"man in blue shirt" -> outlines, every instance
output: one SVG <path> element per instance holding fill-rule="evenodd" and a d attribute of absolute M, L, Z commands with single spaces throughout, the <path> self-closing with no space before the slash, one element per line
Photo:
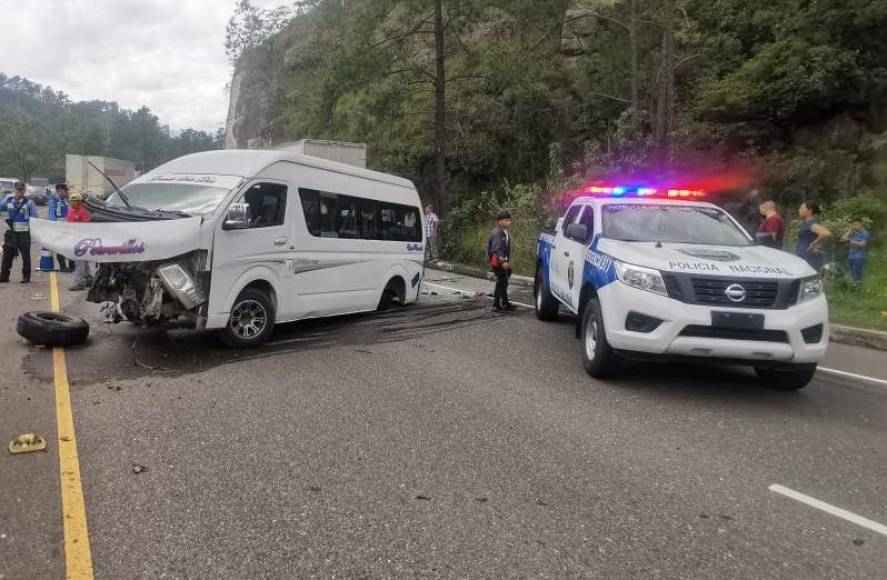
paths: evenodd
<path fill-rule="evenodd" d="M 860 221 L 856 221 L 851 224 L 849 231 L 842 238 L 843 241 L 849 242 L 849 250 L 848 257 L 851 277 L 854 283 L 858 284 L 862 282 L 864 274 L 864 270 L 867 259 L 867 246 L 869 238 L 869 233 Z"/>
<path fill-rule="evenodd" d="M 50 198 L 48 209 L 48 219 L 51 221 L 66 221 L 69 207 L 68 194 L 68 186 L 64 183 L 59 183 L 55 185 L 55 195 Z M 60 271 L 66 271 L 71 272 L 75 269 L 73 260 L 68 259 L 60 254 L 56 255 Z"/>
<path fill-rule="evenodd" d="M 0 267 L 0 283 L 9 282 L 10 272 L 14 260 L 19 253 L 22 258 L 22 283 L 29 283 L 31 274 L 30 231 L 30 220 L 33 216 L 37 216 L 37 210 L 35 204 L 25 197 L 25 184 L 17 181 L 14 186 L 14 193 L 7 196 L 0 204 L 0 213 L 6 213 L 6 222 L 9 227 L 4 236 L 2 267 Z"/>

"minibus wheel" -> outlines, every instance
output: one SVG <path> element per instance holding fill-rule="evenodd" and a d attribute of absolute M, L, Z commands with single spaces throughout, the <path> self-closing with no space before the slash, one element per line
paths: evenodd
<path fill-rule="evenodd" d="M 273 331 L 275 316 L 275 311 L 273 303 L 268 295 L 262 290 L 255 288 L 247 288 L 240 293 L 232 307 L 228 323 L 221 335 L 222 340 L 231 347 L 238 348 L 249 348 L 261 345 L 269 339 Z"/>
<path fill-rule="evenodd" d="M 383 291 L 378 307 L 379 312 L 387 310 L 394 304 L 402 306 L 405 304 L 405 288 L 402 279 L 398 278 L 393 278 L 388 283 Z"/>
<path fill-rule="evenodd" d="M 22 314 L 17 318 L 16 329 L 20 335 L 35 344 L 50 346 L 69 346 L 82 344 L 86 342 L 89 332 L 89 325 L 83 318 L 52 312 L 35 311 Z"/>

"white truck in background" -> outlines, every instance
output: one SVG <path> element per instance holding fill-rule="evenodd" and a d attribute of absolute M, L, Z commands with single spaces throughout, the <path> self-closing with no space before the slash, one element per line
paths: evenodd
<path fill-rule="evenodd" d="M 365 169 L 367 165 L 367 145 L 363 143 L 310 139 L 302 139 L 297 141 L 282 143 L 272 148 L 276 150 L 282 150 L 345 164 Z"/>
<path fill-rule="evenodd" d="M 78 193 L 99 197 L 103 199 L 113 192 L 114 188 L 102 174 L 103 173 L 109 177 L 117 187 L 121 187 L 138 176 L 133 162 L 100 156 L 87 156 L 67 154 L 66 159 L 66 180 L 70 193 Z"/>

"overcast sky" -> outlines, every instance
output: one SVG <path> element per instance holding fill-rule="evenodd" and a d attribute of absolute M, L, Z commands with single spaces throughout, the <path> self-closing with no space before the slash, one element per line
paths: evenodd
<path fill-rule="evenodd" d="M 224 50 L 225 27 L 234 10 L 236 0 L 0 0 L 0 71 L 10 76 L 18 75 L 65 92 L 74 100 L 99 99 L 118 102 L 123 107 L 133 109 L 146 105 L 166 124 L 177 131 L 189 127 L 211 131 L 224 125 L 228 100 L 225 88 L 231 73 Z M 254 0 L 255 6 L 270 7 L 286 4 L 285 0 Z"/>

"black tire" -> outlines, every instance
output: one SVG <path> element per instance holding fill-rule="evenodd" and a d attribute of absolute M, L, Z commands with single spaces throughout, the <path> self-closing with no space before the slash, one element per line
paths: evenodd
<path fill-rule="evenodd" d="M 810 383 L 814 376 L 817 369 L 817 364 L 797 364 L 784 367 L 777 367 L 773 368 L 765 367 L 756 367 L 755 371 L 758 378 L 761 383 L 772 389 L 789 391 L 802 389 Z"/>
<path fill-rule="evenodd" d="M 89 325 L 84 319 L 59 313 L 36 311 L 22 314 L 17 318 L 16 329 L 21 336 L 33 343 L 52 347 L 57 346 L 62 347 L 82 344 L 86 342 L 89 334 Z"/>
<path fill-rule="evenodd" d="M 544 321 L 553 321 L 557 320 L 559 308 L 559 304 L 557 300 L 549 290 L 545 288 L 544 276 L 541 267 L 537 270 L 534 288 L 534 297 L 535 311 L 537 319 Z"/>
<path fill-rule="evenodd" d="M 588 374 L 595 378 L 605 378 L 613 375 L 618 369 L 620 360 L 608 343 L 599 301 L 595 298 L 591 298 L 587 302 L 582 315 L 580 333 L 582 358 L 583 364 Z"/>
<path fill-rule="evenodd" d="M 379 311 L 386 311 L 395 305 L 402 306 L 405 304 L 405 288 L 402 292 L 402 285 L 398 279 L 391 279 L 388 283 L 382 293 L 377 309 Z"/>
<path fill-rule="evenodd" d="M 275 310 L 272 300 L 265 292 L 257 288 L 247 288 L 241 292 L 232 307 L 229 322 L 221 334 L 221 338 L 228 346 L 240 349 L 257 347 L 267 342 L 273 332 L 275 317 Z"/>

